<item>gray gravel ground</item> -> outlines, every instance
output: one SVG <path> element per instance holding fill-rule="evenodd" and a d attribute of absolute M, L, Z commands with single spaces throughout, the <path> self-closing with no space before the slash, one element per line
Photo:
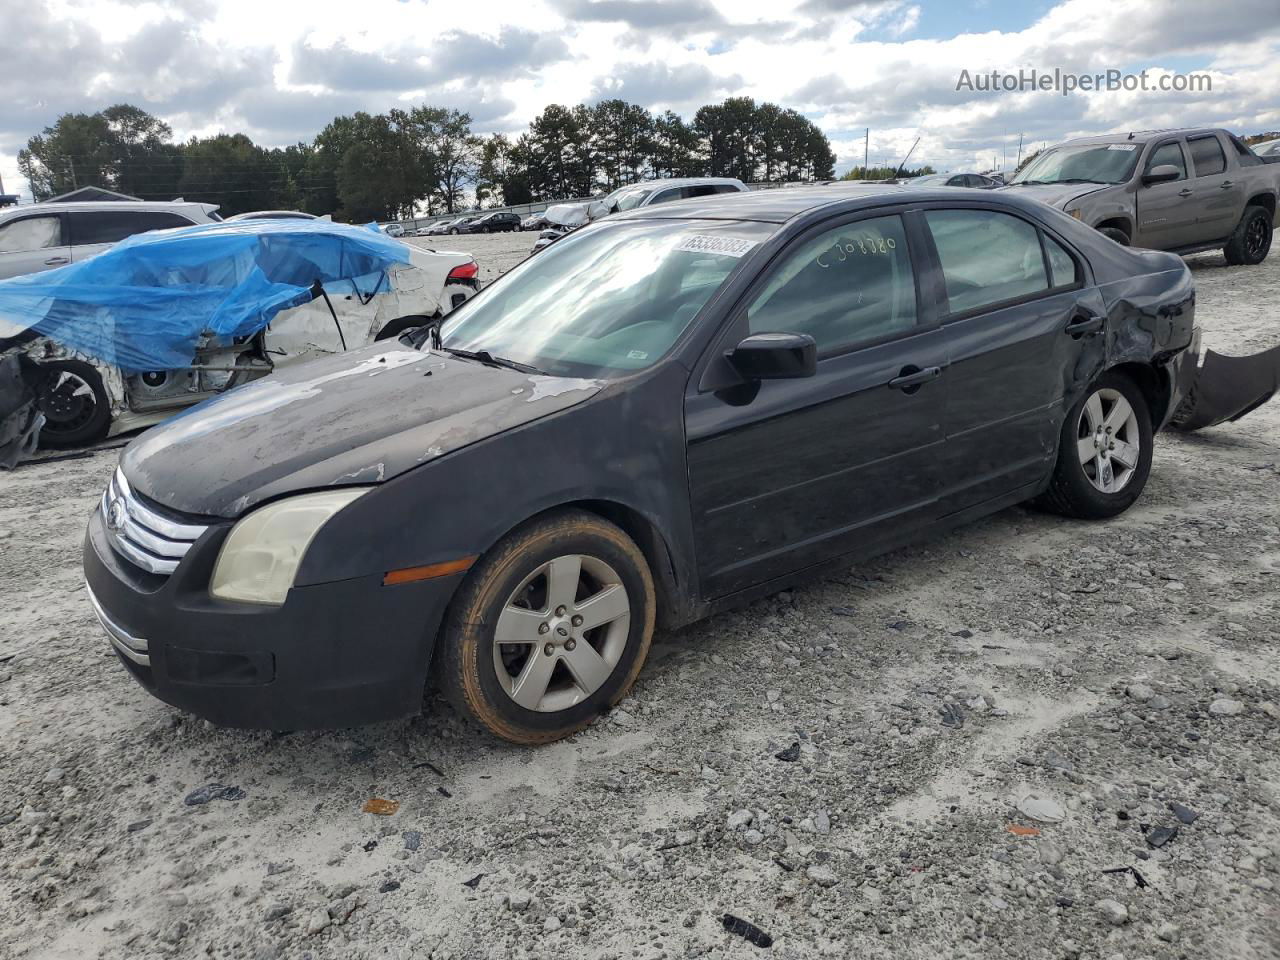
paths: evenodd
<path fill-rule="evenodd" d="M 1121 959 L 1280 957 L 1280 646 L 1276 586 L 1280 555 L 1280 405 L 1272 404 L 1232 427 L 1160 438 L 1148 492 L 1124 518 L 1100 525 L 1070 522 L 1021 508 L 656 641 L 651 661 L 630 698 L 607 719 L 569 741 L 533 751 L 508 747 L 476 732 L 437 700 L 413 721 L 337 733 L 266 735 L 221 731 L 150 699 L 109 654 L 83 593 L 78 565 L 82 527 L 116 460 L 112 452 L 0 475 L 0 957 L 427 958 L 940 957 Z M 1195 258 L 1201 317 L 1209 344 L 1231 352 L 1268 346 L 1279 340 L 1280 252 L 1260 268 L 1226 268 L 1218 255 Z M 487 271 L 516 263 L 533 238 L 518 234 L 439 243 L 475 252 Z M 767 951 L 722 928 L 726 912 L 749 921 L 774 938 Z M 183 800 L 208 783 L 240 788 L 198 806 Z M 373 797 L 400 804 L 389 817 L 361 812 Z"/>

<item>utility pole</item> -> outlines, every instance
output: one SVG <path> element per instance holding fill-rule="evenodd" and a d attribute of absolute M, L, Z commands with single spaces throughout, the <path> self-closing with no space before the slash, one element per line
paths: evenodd
<path fill-rule="evenodd" d="M 868 171 L 869 159 L 869 126 L 866 130 L 864 146 L 864 170 L 863 179 L 868 179 L 869 177 Z"/>
<path fill-rule="evenodd" d="M 1020 133 L 1018 149 L 1017 159 L 1019 166 L 1021 162 L 1021 157 L 1023 142 L 1023 134 Z"/>

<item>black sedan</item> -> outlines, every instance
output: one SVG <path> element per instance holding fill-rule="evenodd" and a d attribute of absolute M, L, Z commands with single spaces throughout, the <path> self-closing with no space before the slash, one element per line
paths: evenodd
<path fill-rule="evenodd" d="M 517 214 L 505 212 L 495 212 L 476 217 L 458 226 L 458 233 L 485 233 L 518 231 L 522 229 L 521 219 Z"/>
<path fill-rule="evenodd" d="M 88 527 L 83 560 L 91 599 L 125 668 L 157 697 L 223 725 L 283 729 L 342 726 L 415 714 L 430 680 L 494 734 L 523 744 L 550 741 L 582 728 L 625 695 L 643 666 L 656 624 L 672 628 L 1025 500 L 1086 520 L 1115 516 L 1140 497 L 1151 466 L 1153 437 L 1180 402 L 1195 332 L 1192 276 L 1178 256 L 1121 247 L 1048 205 L 1006 194 L 846 186 L 717 196 L 646 208 L 586 226 L 531 258 L 452 313 L 441 328 L 298 366 L 239 388 L 153 430 L 131 444 Z"/>

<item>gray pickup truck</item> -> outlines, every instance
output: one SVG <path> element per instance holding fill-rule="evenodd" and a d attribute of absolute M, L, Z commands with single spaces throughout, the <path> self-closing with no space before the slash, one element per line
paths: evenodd
<path fill-rule="evenodd" d="M 1237 137 L 1222 129 L 1184 129 L 1136 132 L 1071 140 L 1044 150 L 1013 177 L 1005 189 L 1036 197 L 1088 224 L 1119 243 L 1184 254 L 1222 248 L 1229 264 L 1259 264 L 1269 253 L 1280 191 L 1280 157 L 1259 157 Z"/>

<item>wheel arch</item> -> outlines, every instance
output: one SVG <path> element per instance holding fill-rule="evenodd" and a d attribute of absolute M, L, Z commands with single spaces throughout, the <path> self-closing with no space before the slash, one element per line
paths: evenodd
<path fill-rule="evenodd" d="M 683 584 L 677 572 L 669 539 L 654 520 L 636 508 L 617 500 L 594 498 L 584 498 L 565 501 L 543 508 L 503 530 L 485 546 L 486 551 L 519 528 L 552 514 L 573 510 L 581 510 L 595 515 L 619 527 L 634 541 L 644 556 L 652 574 L 657 602 L 657 624 L 664 629 L 674 629 L 695 619 L 692 584 Z"/>
<path fill-rule="evenodd" d="M 1246 202 L 1246 208 L 1250 206 L 1257 206 L 1266 210 L 1274 220 L 1277 209 L 1276 195 L 1269 192 L 1261 192 L 1250 197 Z"/>
<path fill-rule="evenodd" d="M 1132 240 L 1134 235 L 1133 225 L 1129 218 L 1124 216 L 1111 216 L 1093 225 L 1095 230 L 1101 230 L 1107 228 L 1113 228 L 1121 230 L 1128 237 Z"/>
<path fill-rule="evenodd" d="M 1158 430 L 1160 425 L 1164 423 L 1172 397 L 1173 387 L 1166 374 L 1154 365 L 1137 361 L 1126 361 L 1108 368 L 1105 372 L 1121 374 L 1132 380 L 1142 393 L 1148 405 L 1151 415 L 1153 431 Z"/>

